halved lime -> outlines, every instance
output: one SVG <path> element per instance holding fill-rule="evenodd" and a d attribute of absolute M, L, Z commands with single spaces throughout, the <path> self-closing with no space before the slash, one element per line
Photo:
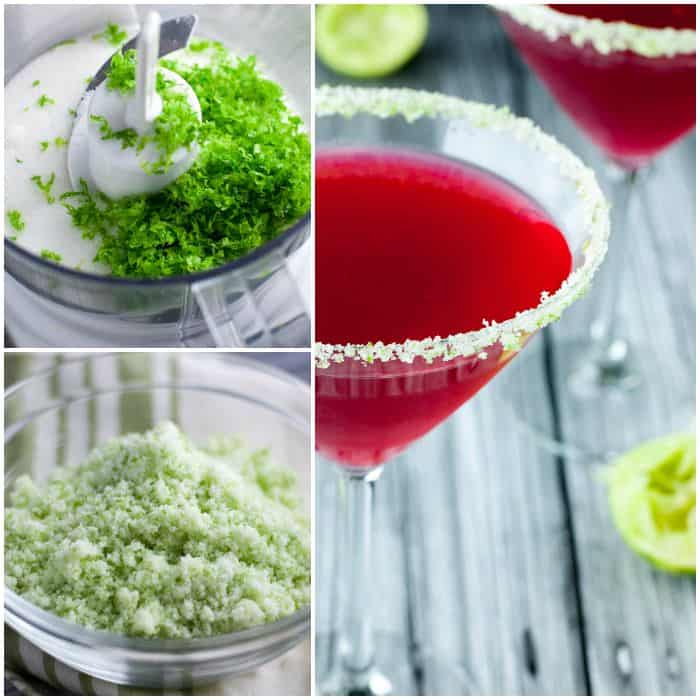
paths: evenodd
<path fill-rule="evenodd" d="M 316 12 L 316 49 L 321 60 L 338 73 L 357 78 L 366 78 L 386 76 L 402 67 L 418 52 L 425 40 L 428 28 L 428 15 L 424 5 L 318 5 Z"/>
<path fill-rule="evenodd" d="M 621 457 L 611 466 L 606 475 L 609 500 L 615 524 L 626 543 L 635 551 L 663 570 L 678 573 L 695 572 L 696 446 L 695 435 L 675 434 L 645 443 Z"/>

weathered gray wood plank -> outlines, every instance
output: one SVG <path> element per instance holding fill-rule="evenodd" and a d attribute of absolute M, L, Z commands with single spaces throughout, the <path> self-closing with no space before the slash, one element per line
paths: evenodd
<path fill-rule="evenodd" d="M 378 626 L 404 640 L 396 655 L 415 664 L 418 690 L 431 694 L 469 692 L 477 694 L 688 694 L 694 692 L 694 587 L 690 581 L 657 573 L 627 550 L 612 527 L 603 487 L 591 465 L 554 460 L 516 427 L 506 403 L 514 394 L 542 426 L 554 425 L 542 361 L 525 367 L 517 361 L 469 404 L 389 466 L 379 485 L 375 566 L 379 594 L 374 602 Z M 694 145 L 686 141 L 660 157 L 648 181 L 649 197 L 633 211 L 635 244 L 630 252 L 630 273 L 620 309 L 633 339 L 649 340 L 654 352 L 643 359 L 643 370 L 650 374 L 666 357 L 667 391 L 624 428 L 633 439 L 653 435 L 676 398 L 693 385 L 695 301 L 694 296 Z M 602 172 L 602 158 L 559 109 L 510 46 L 491 13 L 482 7 L 431 7 L 431 35 L 419 59 L 381 84 L 422 88 L 500 104 L 532 118 L 583 157 L 593 167 Z M 335 502 L 329 462 L 319 459 L 317 621 L 320 634 L 332 628 L 330 577 Z M 562 430 L 584 441 L 604 438 L 622 422 L 614 412 L 598 411 L 585 420 L 563 404 L 560 417 Z M 561 366 L 560 342 L 582 331 L 596 307 L 594 294 L 552 333 L 555 364 Z M 317 83 L 347 82 L 317 66 Z M 463 667 L 461 680 L 445 674 L 444 662 Z M 541 340 L 527 352 L 542 357 Z M 637 300 L 642 291 L 651 292 L 642 307 Z M 318 660 L 328 653 L 321 643 Z"/>
<path fill-rule="evenodd" d="M 566 469 L 574 524 L 592 692 L 599 694 L 691 694 L 695 689 L 694 587 L 691 581 L 660 574 L 630 553 L 613 530 L 602 485 L 591 477 L 588 465 L 570 464 Z M 659 158 L 647 180 L 644 201 L 633 202 L 630 224 L 629 271 L 621 292 L 621 315 L 631 339 L 649 348 L 637 356 L 646 379 L 662 370 L 665 382 L 650 404 L 639 405 L 637 415 L 622 415 L 614 406 L 598 404 L 592 414 L 581 414 L 571 403 L 561 403 L 564 435 L 575 435 L 579 441 L 605 441 L 609 431 L 625 430 L 635 442 L 663 432 L 667 416 L 684 397 L 690 403 L 693 391 L 694 334 L 689 331 L 695 324 L 694 280 L 694 161 L 690 143 L 681 143 Z M 601 157 L 559 111 L 550 112 L 545 94 L 531 100 L 533 117 L 569 145 L 601 174 L 603 170 Z M 595 307 L 595 294 L 590 303 L 583 302 L 555 331 L 555 337 L 563 338 L 580 330 L 579 318 L 590 319 Z M 540 87 L 532 84 L 533 96 Z"/>
<path fill-rule="evenodd" d="M 653 380 L 660 372 L 665 379 L 652 396 L 644 395 L 633 414 L 623 414 L 614 404 L 597 402 L 594 410 L 585 413 L 570 402 L 560 402 L 563 432 L 583 443 L 597 444 L 603 453 L 614 432 L 623 430 L 632 444 L 668 431 L 669 416 L 678 413 L 672 424 L 680 430 L 692 419 L 695 353 L 695 221 L 694 200 L 695 180 L 694 143 L 689 139 L 672 147 L 654 163 L 639 195 L 631 206 L 626 263 L 628 268 L 621 290 L 620 317 L 629 338 L 640 348 L 636 358 L 645 379 Z M 567 486 L 572 507 L 591 687 L 594 694 L 693 694 L 695 689 L 695 582 L 658 573 L 628 550 L 613 528 L 603 484 L 592 476 L 592 465 L 573 463 L 566 465 Z M 529 75 L 526 91 L 533 118 L 575 151 L 604 178 L 604 165 L 601 157 L 563 113 L 555 108 L 542 87 Z M 567 364 L 559 342 L 580 334 L 595 313 L 596 293 L 580 304 L 554 329 L 559 388 L 563 386 Z"/>
<path fill-rule="evenodd" d="M 675 578 L 656 572 L 625 548 L 611 525 L 602 485 L 591 478 L 586 465 L 572 464 L 567 467 L 575 525 L 592 687 L 599 694 L 688 694 L 694 691 L 694 587 L 689 579 Z M 621 310 L 631 339 L 642 348 L 637 357 L 644 378 L 654 380 L 660 372 L 664 378 L 650 403 L 643 401 L 629 413 L 623 414 L 612 404 L 597 403 L 594 415 L 581 413 L 573 404 L 562 403 L 563 431 L 585 441 L 598 441 L 604 445 L 613 431 L 625 431 L 634 443 L 668 431 L 668 417 L 685 402 L 692 403 L 694 346 L 688 330 L 694 322 L 694 303 L 691 297 L 694 284 L 693 246 L 688 241 L 688 232 L 695 229 L 681 182 L 693 176 L 670 158 L 661 159 L 647 185 L 646 208 L 636 202 L 630 221 L 635 240 L 628 253 L 629 272 L 621 293 Z M 663 242 L 655 241 L 650 225 L 654 219 L 666 222 Z M 693 415 L 680 415 L 678 429 Z M 685 251 L 685 260 L 681 261 L 676 251 Z M 667 226 L 675 219 L 678 225 Z"/>

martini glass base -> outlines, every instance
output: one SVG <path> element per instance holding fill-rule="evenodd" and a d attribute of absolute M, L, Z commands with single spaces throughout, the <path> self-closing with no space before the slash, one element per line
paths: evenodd
<path fill-rule="evenodd" d="M 469 682 L 465 669 L 457 664 L 449 664 L 442 658 L 435 658 L 431 655 L 422 655 L 422 665 L 430 669 L 430 678 L 426 678 L 419 667 L 397 657 L 401 649 L 405 647 L 405 639 L 390 634 L 376 633 L 374 637 L 375 651 L 375 663 L 368 669 L 361 671 L 353 671 L 344 667 L 341 654 L 327 671 L 319 673 L 316 690 L 319 695 L 348 696 L 362 695 L 371 696 L 459 695 L 468 695 L 475 694 L 473 684 Z M 317 639 L 317 650 L 327 649 L 332 643 L 330 637 L 322 636 Z"/>
<path fill-rule="evenodd" d="M 633 354 L 624 340 L 610 346 L 611 355 L 606 362 L 599 363 L 591 348 L 590 337 L 558 341 L 555 353 L 542 345 L 528 349 L 517 361 L 517 370 L 524 377 L 538 377 L 536 390 L 549 400 L 552 411 L 533 411 L 533 388 L 518 390 L 512 376 L 503 389 L 503 397 L 509 405 L 516 423 L 530 434 L 548 451 L 558 456 L 591 464 L 608 462 L 642 442 L 669 433 L 688 430 L 694 418 L 694 403 L 692 395 L 677 397 L 670 390 L 663 372 L 643 372 L 641 363 L 635 358 L 653 356 L 651 349 L 636 346 Z M 600 429 L 600 416 L 608 420 L 602 430 L 594 434 L 587 426 L 593 416 Z M 649 416 L 653 416 L 653 433 L 649 432 Z"/>

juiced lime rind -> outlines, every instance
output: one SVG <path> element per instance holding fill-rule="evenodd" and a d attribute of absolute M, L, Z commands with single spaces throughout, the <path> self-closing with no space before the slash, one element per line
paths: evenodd
<path fill-rule="evenodd" d="M 606 55 L 614 52 L 629 51 L 648 58 L 669 57 L 679 54 L 694 54 L 696 50 L 696 32 L 691 29 L 655 28 L 645 27 L 624 22 L 613 22 L 562 13 L 546 5 L 525 5 L 493 3 L 494 8 L 509 15 L 515 21 L 545 35 L 551 42 L 563 37 L 569 37 L 573 44 L 580 47 L 589 42 L 599 53 Z"/>
<path fill-rule="evenodd" d="M 608 497 L 615 525 L 629 547 L 659 568 L 672 573 L 694 573 L 696 568 L 695 554 L 696 462 L 696 441 L 694 435 L 676 434 L 645 443 L 622 457 L 610 467 L 605 476 L 608 487 Z"/>
<path fill-rule="evenodd" d="M 429 362 L 472 356 L 486 358 L 486 349 L 499 342 L 505 351 L 516 351 L 530 334 L 560 318 L 564 310 L 587 291 L 594 275 L 605 256 L 610 232 L 609 206 L 597 182 L 594 172 L 585 166 L 578 157 L 528 119 L 512 115 L 507 108 L 472 102 L 441 94 L 407 89 L 337 87 L 323 86 L 316 89 L 316 117 L 340 115 L 349 118 L 357 114 L 366 114 L 381 118 L 400 116 L 411 122 L 421 118 L 463 120 L 474 128 L 497 132 L 510 132 L 520 141 L 528 144 L 541 156 L 557 166 L 562 177 L 574 183 L 577 195 L 582 204 L 586 243 L 580 252 L 585 260 L 567 278 L 554 294 L 543 294 L 538 307 L 518 312 L 513 318 L 499 323 L 484 321 L 483 329 L 442 337 L 438 336 L 421 339 L 408 339 L 402 343 L 371 342 L 363 345 L 314 343 L 315 366 L 322 369 L 351 359 L 367 363 L 399 360 L 411 364 L 417 357 Z"/>
<path fill-rule="evenodd" d="M 385 76 L 397 71 L 412 59 L 424 44 L 428 29 L 428 15 L 424 5 L 321 5 L 316 8 L 316 50 L 322 61 L 335 72 L 356 78 L 375 78 Z M 387 29 L 387 23 L 393 25 Z"/>

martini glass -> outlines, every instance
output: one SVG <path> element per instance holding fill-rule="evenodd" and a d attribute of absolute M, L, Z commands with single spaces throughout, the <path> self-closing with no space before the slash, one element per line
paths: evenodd
<path fill-rule="evenodd" d="M 606 252 L 609 229 L 608 207 L 593 174 L 580 160 L 528 120 L 512 116 L 505 110 L 438 94 L 408 90 L 321 87 L 316 92 L 317 193 L 316 326 L 316 449 L 338 465 L 341 500 L 345 505 L 345 546 L 334 555 L 344 594 L 339 618 L 341 627 L 331 636 L 337 641 L 329 670 L 317 683 L 324 694 L 406 695 L 406 669 L 392 663 L 392 638 L 374 637 L 372 629 L 373 576 L 372 527 L 373 493 L 386 463 L 452 414 L 513 359 L 534 332 L 556 320 L 587 289 Z M 431 264 L 407 260 L 408 250 L 397 247 L 390 290 L 361 266 L 362 253 L 335 260 L 325 252 L 339 229 L 326 230 L 330 206 L 321 199 L 327 193 L 323 162 L 328 154 L 342 154 L 333 167 L 339 173 L 344 155 L 403 154 L 460 167 L 508 187 L 520 212 L 524 197 L 562 233 L 571 255 L 558 287 L 507 317 L 447 334 L 425 333 L 441 310 L 439 303 L 420 309 L 413 304 L 425 297 L 407 294 L 419 273 L 426 292 L 439 273 Z M 403 317 L 414 319 L 422 334 L 402 341 L 388 336 L 356 339 L 358 319 Z M 337 213 L 331 212 L 330 221 L 354 220 L 369 195 L 379 196 L 376 206 L 390 208 L 386 192 L 378 194 L 372 183 L 362 192 L 362 177 Z M 460 663 L 440 660 L 453 695 L 473 692 Z M 425 237 L 434 243 L 438 232 L 429 222 L 439 220 L 437 199 L 433 213 L 425 205 Z M 345 273 L 348 267 L 355 282 L 343 300 L 333 282 Z M 517 275 L 526 276 L 531 258 L 514 267 L 512 288 L 518 287 Z M 359 296 L 359 284 L 378 290 L 373 304 Z M 376 229 L 375 235 L 396 236 L 385 218 L 386 229 Z M 401 286 L 394 273 L 411 268 Z M 509 248 L 496 250 L 505 265 Z M 409 171 L 405 187 L 420 179 Z M 387 172 L 400 172 L 400 162 L 394 162 Z M 453 229 L 454 236 L 469 235 L 469 231 Z M 508 296 L 511 283 L 496 293 Z M 347 324 L 347 343 L 340 337 Z M 454 257 L 458 247 L 444 252 Z"/>
<path fill-rule="evenodd" d="M 634 195 L 643 194 L 645 168 L 657 154 L 689 132 L 695 125 L 695 5 L 602 5 L 497 5 L 504 28 L 530 67 L 535 71 L 564 110 L 603 152 L 607 159 L 608 188 L 613 205 L 612 218 L 613 243 L 597 289 L 596 314 L 586 337 L 568 341 L 560 354 L 569 369 L 564 401 L 580 405 L 585 411 L 609 401 L 618 415 L 635 415 L 631 405 L 650 404 L 659 393 L 650 376 L 642 379 L 636 359 L 642 351 L 633 347 L 620 325 L 618 307 L 626 268 L 628 213 Z M 555 451 L 572 456 L 603 458 L 593 446 L 568 444 L 549 442 Z M 618 430 L 609 446 L 615 453 L 628 448 L 629 432 Z M 693 410 L 684 408 L 669 418 L 669 429 L 678 428 Z M 529 422 L 518 405 L 514 406 L 520 418 Z M 537 432 L 542 433 L 538 426 L 530 425 Z"/>

